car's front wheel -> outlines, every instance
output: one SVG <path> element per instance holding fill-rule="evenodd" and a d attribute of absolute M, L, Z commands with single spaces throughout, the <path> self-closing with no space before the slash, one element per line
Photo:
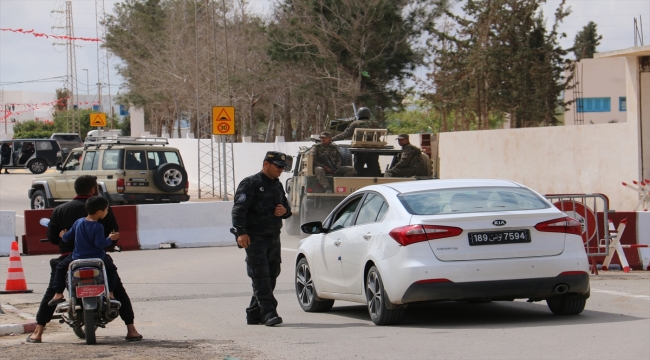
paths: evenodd
<path fill-rule="evenodd" d="M 399 324 L 403 319 L 405 311 L 404 307 L 396 308 L 388 308 L 388 298 L 386 295 L 381 277 L 378 270 L 375 266 L 372 266 L 369 271 L 366 278 L 366 295 L 368 310 L 372 321 L 377 325 L 392 325 Z"/>
<path fill-rule="evenodd" d="M 571 295 L 560 295 L 547 299 L 546 301 L 549 308 L 555 315 L 577 315 L 581 313 L 584 309 L 586 304 L 587 298 L 572 298 Z"/>
<path fill-rule="evenodd" d="M 297 264 L 295 274 L 295 288 L 298 302 L 302 309 L 307 312 L 325 312 L 330 310 L 334 304 L 334 300 L 320 299 L 317 295 L 312 276 L 311 270 L 306 259 L 302 258 Z"/>
<path fill-rule="evenodd" d="M 49 207 L 46 195 L 42 190 L 37 190 L 33 192 L 33 193 L 30 200 L 31 209 L 45 209 Z"/>

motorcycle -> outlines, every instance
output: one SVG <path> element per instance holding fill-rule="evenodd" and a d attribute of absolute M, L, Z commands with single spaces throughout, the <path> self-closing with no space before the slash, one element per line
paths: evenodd
<path fill-rule="evenodd" d="M 96 328 L 102 327 L 119 317 L 120 301 L 110 299 L 107 273 L 103 261 L 99 259 L 79 259 L 71 262 L 67 274 L 67 287 L 69 294 L 69 300 L 56 305 L 55 313 L 62 315 L 59 323 L 67 323 L 79 338 L 84 338 L 88 345 L 96 344 Z M 41 225 L 47 227 L 50 219 L 44 218 L 39 221 Z"/>

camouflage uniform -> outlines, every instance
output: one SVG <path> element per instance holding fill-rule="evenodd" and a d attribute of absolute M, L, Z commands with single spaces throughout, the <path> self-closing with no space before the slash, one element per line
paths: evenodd
<path fill-rule="evenodd" d="M 402 147 L 402 151 L 398 157 L 398 162 L 390 169 L 385 172 L 385 177 L 401 177 L 424 176 L 428 176 L 427 171 L 427 167 L 422 158 L 420 149 L 410 144 L 407 144 Z"/>
<path fill-rule="evenodd" d="M 349 177 L 354 175 L 354 169 L 350 166 L 341 166 L 342 160 L 338 147 L 334 144 L 327 145 L 321 144 L 316 144 L 311 148 L 310 153 L 313 159 L 314 167 L 313 171 L 316 177 L 323 188 L 331 190 L 331 186 L 326 177 L 326 172 L 324 168 L 328 166 L 319 159 L 323 154 L 327 154 L 333 165 L 339 169 L 332 175 L 336 177 Z"/>
<path fill-rule="evenodd" d="M 357 176 L 381 176 L 381 171 L 378 159 L 379 155 L 363 153 L 356 153 L 354 160 L 354 169 Z M 356 128 L 370 128 L 374 129 L 378 127 L 378 123 L 376 121 L 368 119 L 361 119 L 352 122 L 343 132 L 333 137 L 332 141 L 351 139 Z"/>
<path fill-rule="evenodd" d="M 254 294 L 251 299 L 250 305 L 246 310 L 249 323 L 259 322 L 264 315 L 276 311 L 277 303 L 273 293 L 281 268 L 281 251 L 280 234 L 282 226 L 282 219 L 289 218 L 292 214 L 281 182 L 277 179 L 271 179 L 261 172 L 260 173 L 247 177 L 241 181 L 235 194 L 232 212 L 232 222 L 237 231 L 237 235 L 249 234 L 250 244 L 246 249 L 247 274 L 251 278 Z M 287 213 L 281 217 L 274 216 L 274 211 L 277 204 L 281 204 L 287 209 Z"/>

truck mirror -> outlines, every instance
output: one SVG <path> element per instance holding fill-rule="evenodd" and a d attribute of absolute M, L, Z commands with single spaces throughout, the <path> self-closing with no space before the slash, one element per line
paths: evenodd
<path fill-rule="evenodd" d="M 288 166 L 284 168 L 284 172 L 291 172 L 293 167 L 293 157 L 290 155 L 286 155 L 286 159 L 285 161 L 288 165 Z"/>

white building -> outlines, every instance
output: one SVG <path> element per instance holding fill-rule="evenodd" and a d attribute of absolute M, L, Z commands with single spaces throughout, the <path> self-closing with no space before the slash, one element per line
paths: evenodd
<path fill-rule="evenodd" d="M 564 101 L 578 100 L 568 106 L 569 110 L 565 114 L 565 125 L 581 125 L 611 123 L 625 122 L 627 118 L 627 106 L 625 72 L 626 62 L 624 58 L 618 57 L 602 57 L 604 58 L 584 59 L 578 62 L 574 73 L 576 88 L 565 91 Z"/>

